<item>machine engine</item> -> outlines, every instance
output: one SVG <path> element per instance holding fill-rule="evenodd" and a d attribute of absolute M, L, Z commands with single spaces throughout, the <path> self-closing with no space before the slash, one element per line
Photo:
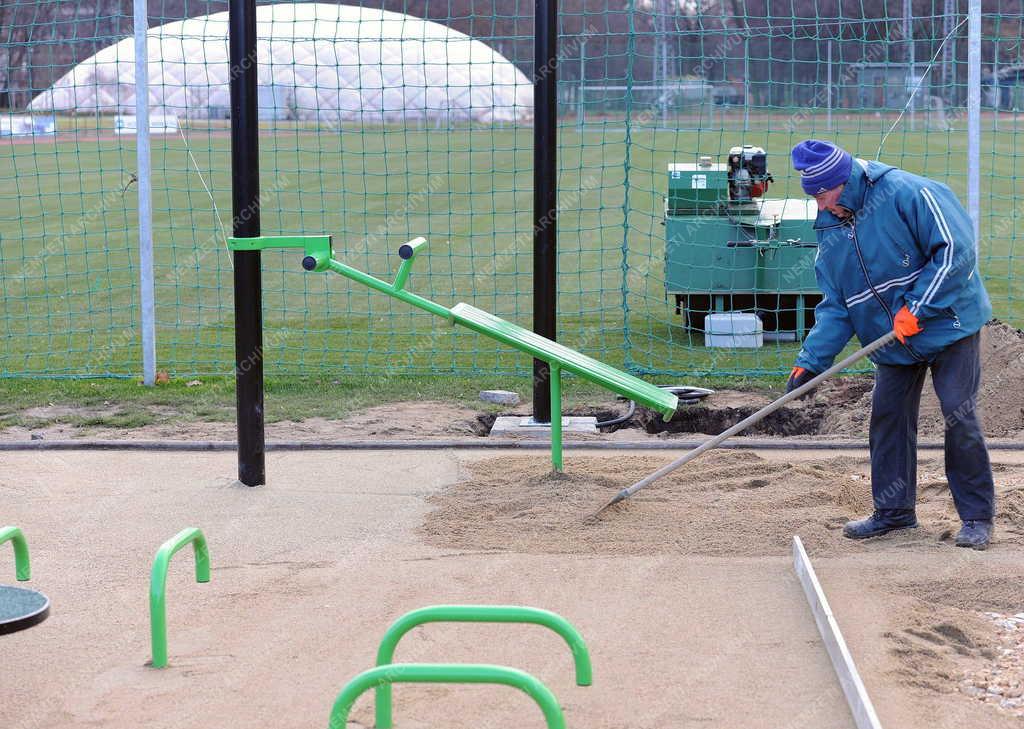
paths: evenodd
<path fill-rule="evenodd" d="M 774 181 L 772 177 L 767 171 L 767 156 L 764 149 L 750 144 L 731 148 L 728 155 L 727 164 L 730 198 L 734 201 L 748 201 L 754 198 L 761 198 L 767 190 L 769 184 Z"/>

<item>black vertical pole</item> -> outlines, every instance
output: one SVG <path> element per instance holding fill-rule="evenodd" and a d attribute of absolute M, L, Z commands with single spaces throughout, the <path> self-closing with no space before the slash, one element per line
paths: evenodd
<path fill-rule="evenodd" d="M 534 85 L 534 251 L 533 296 L 534 332 L 552 340 L 556 338 L 557 266 L 556 232 L 557 182 L 557 69 L 558 9 L 557 0 L 535 0 Z M 546 362 L 534 359 L 533 418 L 538 422 L 551 422 L 550 371 Z"/>
<path fill-rule="evenodd" d="M 229 28 L 233 221 L 232 228 L 234 237 L 258 237 L 260 232 L 258 142 L 256 11 L 255 0 L 229 0 Z M 265 481 L 264 400 L 263 381 L 261 257 L 259 251 L 247 252 L 235 251 L 233 255 L 234 277 L 238 478 L 246 486 L 263 485 Z"/>

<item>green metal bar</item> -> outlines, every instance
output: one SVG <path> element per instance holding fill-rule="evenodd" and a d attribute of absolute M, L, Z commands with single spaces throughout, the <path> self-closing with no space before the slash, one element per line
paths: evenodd
<path fill-rule="evenodd" d="M 565 719 L 555 696 L 544 684 L 531 675 L 517 669 L 483 664 L 400 664 L 379 666 L 365 671 L 354 678 L 342 689 L 335 702 L 330 716 L 329 729 L 346 729 L 349 713 L 356 699 L 371 688 L 399 683 L 443 683 L 507 685 L 518 689 L 530 696 L 541 709 L 545 717 L 548 729 L 565 729 Z M 377 729 L 383 729 L 378 723 Z"/>
<path fill-rule="evenodd" d="M 797 342 L 802 342 L 804 338 L 806 326 L 806 322 L 805 301 L 803 293 L 797 295 L 796 302 L 796 318 Z"/>
<path fill-rule="evenodd" d="M 413 262 L 420 251 L 427 249 L 427 239 L 421 236 L 402 245 L 399 249 L 399 255 L 402 261 L 394 283 L 393 288 L 397 291 L 403 290 L 412 269 Z"/>
<path fill-rule="evenodd" d="M 391 296 L 430 313 L 452 321 L 453 319 L 450 309 L 418 295 L 396 288 L 391 284 L 331 258 L 327 265 L 328 269 L 368 287 Z"/>
<path fill-rule="evenodd" d="M 29 553 L 27 543 L 22 532 L 18 527 L 10 526 L 0 528 L 0 545 L 6 542 L 10 541 L 14 550 L 16 571 L 16 579 L 19 581 L 30 581 L 31 571 Z"/>
<path fill-rule="evenodd" d="M 550 415 L 551 435 L 551 455 L 553 467 L 556 472 L 562 472 L 563 466 L 562 422 L 561 391 L 561 365 L 549 360 L 550 375 L 551 411 Z"/>
<path fill-rule="evenodd" d="M 402 261 L 394 282 L 393 288 L 396 292 L 404 290 L 405 285 L 411 272 L 413 259 L 408 259 Z"/>
<path fill-rule="evenodd" d="M 592 684 L 592 669 L 589 653 L 583 637 L 570 622 L 556 613 L 532 607 L 488 605 L 437 605 L 412 611 L 402 616 L 391 625 L 383 637 L 378 650 L 377 667 L 392 664 L 397 646 L 404 635 L 416 627 L 427 623 L 450 622 L 520 623 L 541 625 L 561 636 L 569 646 L 574 660 L 577 686 L 588 686 Z M 389 729 L 392 725 L 392 693 L 390 685 L 385 683 L 376 688 L 376 729 Z M 391 665 L 395 670 L 399 670 L 399 665 Z"/>
<path fill-rule="evenodd" d="M 325 271 L 327 263 L 333 256 L 332 239 L 331 235 L 293 235 L 291 236 L 265 236 L 238 238 L 228 237 L 228 249 L 234 251 L 260 251 L 277 248 L 286 249 L 298 248 L 304 250 L 303 267 L 307 270 L 314 271 Z"/>
<path fill-rule="evenodd" d="M 167 665 L 166 610 L 166 580 L 169 563 L 174 554 L 189 544 L 193 545 L 195 560 L 196 581 L 200 583 L 210 582 L 210 559 L 206 541 L 202 531 L 197 528 L 186 528 L 163 544 L 156 554 L 151 575 L 150 600 L 152 667 L 162 668 Z"/>
<path fill-rule="evenodd" d="M 451 308 L 455 323 L 540 359 L 557 362 L 562 368 L 613 391 L 656 409 L 668 420 L 676 410 L 679 401 L 675 396 L 622 371 L 585 356 L 558 343 L 546 339 L 532 332 L 486 312 L 463 303 Z"/>
<path fill-rule="evenodd" d="M 306 270 L 319 272 L 330 270 L 366 286 L 433 314 L 452 321 L 450 309 L 425 298 L 404 290 L 414 260 L 417 254 L 427 249 L 427 241 L 422 236 L 400 246 L 399 253 L 403 261 L 393 285 L 334 259 L 331 235 L 310 236 L 263 236 L 255 238 L 228 238 L 228 245 L 231 250 L 249 251 L 276 248 L 299 248 L 304 250 L 303 266 Z"/>
<path fill-rule="evenodd" d="M 228 248 L 233 251 L 260 251 L 275 248 L 296 248 L 303 249 L 308 252 L 321 251 L 326 247 L 330 251 L 332 236 L 324 234 L 317 235 L 262 236 L 238 238 L 228 237 Z"/>

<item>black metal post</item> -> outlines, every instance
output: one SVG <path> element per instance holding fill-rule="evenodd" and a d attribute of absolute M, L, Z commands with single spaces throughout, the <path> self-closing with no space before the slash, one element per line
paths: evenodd
<path fill-rule="evenodd" d="M 230 94 L 231 102 L 231 151 L 233 214 L 232 228 L 234 237 L 259 237 L 260 231 L 258 140 L 256 0 L 230 0 L 229 9 Z M 261 253 L 236 251 L 233 255 L 234 279 L 237 426 L 238 440 L 238 478 L 246 486 L 255 486 L 265 484 L 265 460 L 261 265 Z"/>
<path fill-rule="evenodd" d="M 556 338 L 557 270 L 556 218 L 557 198 L 557 69 L 558 9 L 557 0 L 535 0 L 534 87 L 534 250 L 533 295 L 534 332 L 552 340 Z M 550 371 L 546 362 L 534 359 L 533 409 L 535 422 L 551 422 Z"/>

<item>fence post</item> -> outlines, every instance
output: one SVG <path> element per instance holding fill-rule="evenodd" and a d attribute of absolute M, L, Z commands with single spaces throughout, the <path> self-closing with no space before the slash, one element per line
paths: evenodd
<path fill-rule="evenodd" d="M 976 253 L 980 252 L 980 178 L 981 92 L 981 0 L 970 0 L 968 8 L 968 97 L 967 101 L 968 119 L 968 209 L 973 223 Z"/>
<path fill-rule="evenodd" d="M 918 86 L 916 71 L 913 18 L 912 4 L 911 0 L 903 0 L 903 15 L 902 24 L 903 40 L 906 45 L 907 75 L 904 81 L 904 87 L 909 93 L 909 105 L 908 114 L 910 131 L 915 131 L 916 123 L 915 109 L 918 101 L 916 94 Z"/>
<path fill-rule="evenodd" d="M 154 386 L 156 363 L 154 272 L 152 222 L 151 153 L 149 114 L 148 55 L 147 41 L 148 25 L 147 0 L 134 0 L 135 89 L 136 103 L 137 180 L 139 239 L 140 317 L 143 376 L 143 383 L 148 386 Z"/>

